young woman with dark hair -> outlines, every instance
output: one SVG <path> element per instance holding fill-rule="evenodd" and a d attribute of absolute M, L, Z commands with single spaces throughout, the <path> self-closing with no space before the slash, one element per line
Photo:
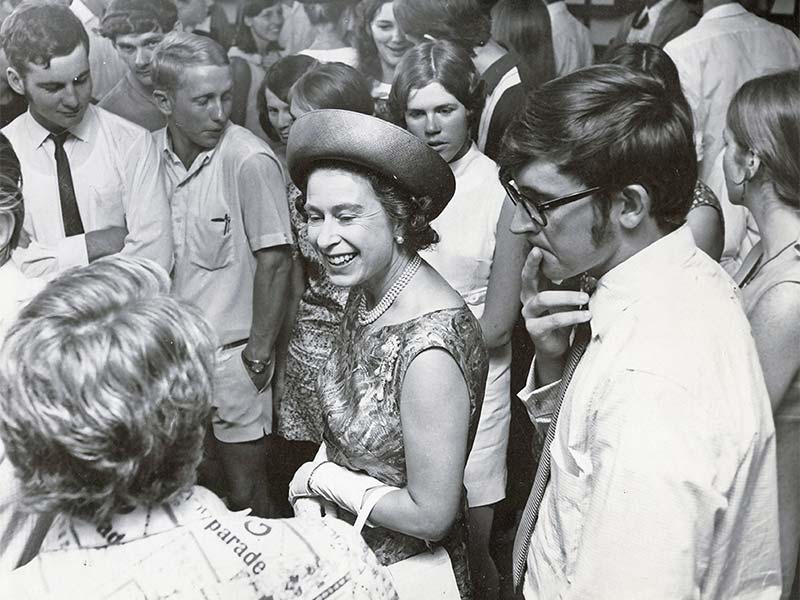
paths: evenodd
<path fill-rule="evenodd" d="M 500 183 L 496 163 L 479 151 L 469 134 L 481 113 L 484 101 L 483 84 L 466 50 L 448 41 L 426 42 L 413 47 L 399 63 L 389 103 L 396 119 L 415 135 L 432 147 L 448 162 L 456 181 L 456 191 L 452 200 L 433 224 L 440 236 L 439 244 L 421 254 L 461 295 L 479 321 L 485 342 L 490 353 L 489 372 L 482 411 L 474 445 L 467 462 L 464 479 L 469 507 L 470 561 L 477 598 L 491 599 L 498 597 L 498 574 L 489 552 L 489 542 L 496 503 L 505 498 L 507 477 L 506 458 L 510 418 L 510 388 L 511 332 L 519 310 L 520 273 L 528 247 L 525 239 L 509 232 L 514 209 Z"/>

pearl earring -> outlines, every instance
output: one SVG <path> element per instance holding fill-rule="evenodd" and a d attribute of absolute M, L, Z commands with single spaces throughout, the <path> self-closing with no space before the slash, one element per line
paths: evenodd
<path fill-rule="evenodd" d="M 395 235 L 395 240 L 398 245 L 403 245 L 405 240 L 404 241 L 404 237 L 401 235 L 397 235 L 396 237 Z"/>

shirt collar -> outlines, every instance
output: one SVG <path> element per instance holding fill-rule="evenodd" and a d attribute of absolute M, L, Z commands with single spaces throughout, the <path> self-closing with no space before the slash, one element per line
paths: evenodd
<path fill-rule="evenodd" d="M 83 142 L 87 142 L 91 140 L 97 117 L 95 113 L 95 107 L 89 104 L 81 122 L 68 130 L 74 137 Z M 39 148 L 48 138 L 52 133 L 38 122 L 31 113 L 29 108 L 26 114 L 27 120 L 27 127 L 30 138 L 36 148 Z"/>
<path fill-rule="evenodd" d="M 547 4 L 547 8 L 551 15 L 565 13 L 569 11 L 564 1 L 559 1 L 553 3 Z"/>
<path fill-rule="evenodd" d="M 707 20 L 723 18 L 745 14 L 749 12 L 737 2 L 733 2 L 725 4 L 713 8 L 702 15 L 700 21 L 707 21 Z"/>
<path fill-rule="evenodd" d="M 182 162 L 173 149 L 168 127 L 165 127 L 153 133 L 158 148 L 164 158 L 170 163 L 186 170 L 187 177 L 196 172 L 209 163 L 222 144 L 231 125 L 228 121 L 223 133 L 215 147 L 200 153 L 195 159 L 188 169 L 184 167 Z"/>
<path fill-rule="evenodd" d="M 114 514 L 108 523 L 100 524 L 75 517 L 62 516 L 54 523 L 43 544 L 41 551 L 48 552 L 92 548 L 100 548 L 133 541 L 167 531 L 207 517 L 198 507 L 200 503 L 196 497 L 196 487 L 168 503 L 138 507 L 126 514 Z"/>
<path fill-rule="evenodd" d="M 684 225 L 677 230 L 659 239 L 615 267 L 600 278 L 595 292 L 590 299 L 591 324 L 593 335 L 602 337 L 606 333 L 617 316 L 642 299 L 663 294 L 664 288 L 674 285 L 671 273 L 683 269 L 684 265 L 696 254 L 697 248 L 688 225 Z"/>

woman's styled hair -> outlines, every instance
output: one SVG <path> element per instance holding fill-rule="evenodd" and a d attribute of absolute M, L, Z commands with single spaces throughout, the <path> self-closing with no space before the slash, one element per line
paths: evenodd
<path fill-rule="evenodd" d="M 352 111 L 370 115 L 374 113 L 374 103 L 371 93 L 371 87 L 367 79 L 357 70 L 343 63 L 334 62 L 317 65 L 307 70 L 292 87 L 289 93 L 289 98 L 301 108 L 305 110 L 314 110 L 334 108 Z"/>
<path fill-rule="evenodd" d="M 371 27 L 373 21 L 383 5 L 392 2 L 392 0 L 365 0 L 355 32 L 355 47 L 357 51 L 359 70 L 366 76 L 379 82 L 382 77 L 382 70 L 377 48 L 373 38 Z"/>
<path fill-rule="evenodd" d="M 161 267 L 147 260 L 114 256 L 67 272 L 52 282 L 23 309 L 9 331 L 0 351 L 0 435 L 21 485 L 23 502 L 36 512 L 62 512 L 100 523 L 115 513 L 141 505 L 167 502 L 194 484 L 209 413 L 215 346 L 213 332 L 197 310 L 169 295 L 169 277 Z"/>
<path fill-rule="evenodd" d="M 601 214 L 606 218 L 610 207 L 609 191 L 620 190 L 629 184 L 638 184 L 647 189 L 651 199 L 651 214 L 663 230 L 672 231 L 684 222 L 692 201 L 697 172 L 691 112 L 685 100 L 665 92 L 664 86 L 654 78 L 618 65 L 595 65 L 550 81 L 528 95 L 524 107 L 508 127 L 503 139 L 503 149 L 498 159 L 502 173 L 508 174 L 537 159 L 556 164 L 562 173 L 573 176 L 588 186 L 602 186 L 607 192 L 599 195 Z"/>
<path fill-rule="evenodd" d="M 176 5 L 172 2 L 165 2 L 161 0 L 112 0 L 102 18 L 100 30 L 101 35 L 113 41 L 120 35 L 135 35 L 147 33 L 167 33 L 173 30 L 177 22 L 178 16 Z"/>
<path fill-rule="evenodd" d="M 457 44 L 474 56 L 474 47 L 483 46 L 491 38 L 491 18 L 478 0 L 395 0 L 394 10 L 396 19 L 402 30 L 408 35 L 418 39 L 428 37 L 438 40 L 447 40 Z"/>
<path fill-rule="evenodd" d="M 273 128 L 269 119 L 268 108 L 265 91 L 269 89 L 279 99 L 288 104 L 290 90 L 300 77 L 311 68 L 318 64 L 318 60 L 306 55 L 290 55 L 280 59 L 270 66 L 259 88 L 256 99 L 260 125 L 270 139 L 276 142 L 280 141 L 280 136 Z"/>
<path fill-rule="evenodd" d="M 245 18 L 254 18 L 261 14 L 264 10 L 268 9 L 281 2 L 279 0 L 248 0 L 243 6 L 237 19 L 237 27 L 232 46 L 239 48 L 242 52 L 249 53 L 257 53 L 257 47 L 250 28 L 244 22 Z M 282 50 L 281 46 L 277 45 L 275 50 Z"/>
<path fill-rule="evenodd" d="M 315 171 L 323 169 L 336 170 L 354 174 L 368 181 L 390 221 L 401 233 L 404 239 L 403 248 L 411 254 L 428 247 L 439 241 L 439 236 L 431 226 L 428 216 L 433 201 L 427 196 L 415 196 L 402 185 L 390 177 L 350 162 L 331 160 L 314 162 L 309 172 L 309 177 Z M 305 214 L 303 208 L 306 190 L 302 190 L 303 194 L 298 197 L 297 201 L 301 214 Z"/>
<path fill-rule="evenodd" d="M 4 21 L 0 30 L 0 39 L 10 65 L 23 77 L 27 71 L 27 65 L 31 63 L 47 69 L 52 58 L 70 55 L 80 44 L 89 53 L 89 38 L 84 26 L 75 14 L 64 4 L 50 2 L 46 3 L 38 0 L 28 0 L 18 5 Z"/>
<path fill-rule="evenodd" d="M 499 0 L 492 9 L 491 33 L 494 39 L 521 58 L 518 67 L 522 81 L 528 89 L 533 89 L 555 77 L 556 73 L 550 17 L 544 0 Z"/>
<path fill-rule="evenodd" d="M 670 94 L 683 96 L 678 70 L 671 58 L 663 49 L 653 44 L 637 43 L 629 43 L 614 48 L 606 58 L 608 63 L 620 65 L 653 77 L 659 81 Z"/>
<path fill-rule="evenodd" d="M 424 42 L 415 46 L 408 51 L 397 66 L 394 80 L 388 101 L 389 110 L 393 120 L 405 128 L 405 114 L 411 93 L 437 81 L 466 108 L 470 128 L 475 127 L 479 118 L 485 102 L 485 92 L 484 85 L 467 51 L 457 44 L 444 40 Z"/>
<path fill-rule="evenodd" d="M 9 214 L 14 218 L 14 224 L 13 231 L 8 244 L 4 248 L 0 248 L 0 265 L 6 261 L 2 257 L 15 249 L 18 245 L 24 219 L 24 207 L 22 191 L 22 176 L 20 162 L 10 142 L 4 134 L 0 133 L 0 215 Z"/>
<path fill-rule="evenodd" d="M 304 3 L 303 7 L 311 25 L 330 24 L 338 24 L 347 8 L 353 3 L 352 0 L 330 0 L 325 2 L 311 3 Z"/>
<path fill-rule="evenodd" d="M 151 77 L 153 84 L 156 89 L 173 93 L 178 89 L 183 72 L 188 68 L 199 66 L 225 66 L 231 64 L 223 47 L 210 38 L 182 31 L 173 31 L 164 37 L 153 53 L 151 64 Z"/>
<path fill-rule="evenodd" d="M 764 178 L 772 183 L 780 200 L 789 206 L 797 209 L 800 190 L 800 69 L 793 69 L 760 77 L 744 83 L 733 97 L 728 109 L 727 124 L 737 144 L 751 151 L 759 157 Z"/>

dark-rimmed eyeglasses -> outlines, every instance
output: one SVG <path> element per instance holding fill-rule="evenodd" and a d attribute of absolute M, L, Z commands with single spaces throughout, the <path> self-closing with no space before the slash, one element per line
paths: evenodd
<path fill-rule="evenodd" d="M 511 201 L 516 205 L 521 205 L 525 210 L 532 221 L 541 227 L 546 227 L 547 223 L 547 219 L 545 211 L 585 198 L 601 190 L 603 186 L 597 186 L 589 188 L 563 196 L 543 201 L 538 202 L 524 195 L 517 187 L 515 182 L 510 179 L 501 178 L 501 182 Z"/>

